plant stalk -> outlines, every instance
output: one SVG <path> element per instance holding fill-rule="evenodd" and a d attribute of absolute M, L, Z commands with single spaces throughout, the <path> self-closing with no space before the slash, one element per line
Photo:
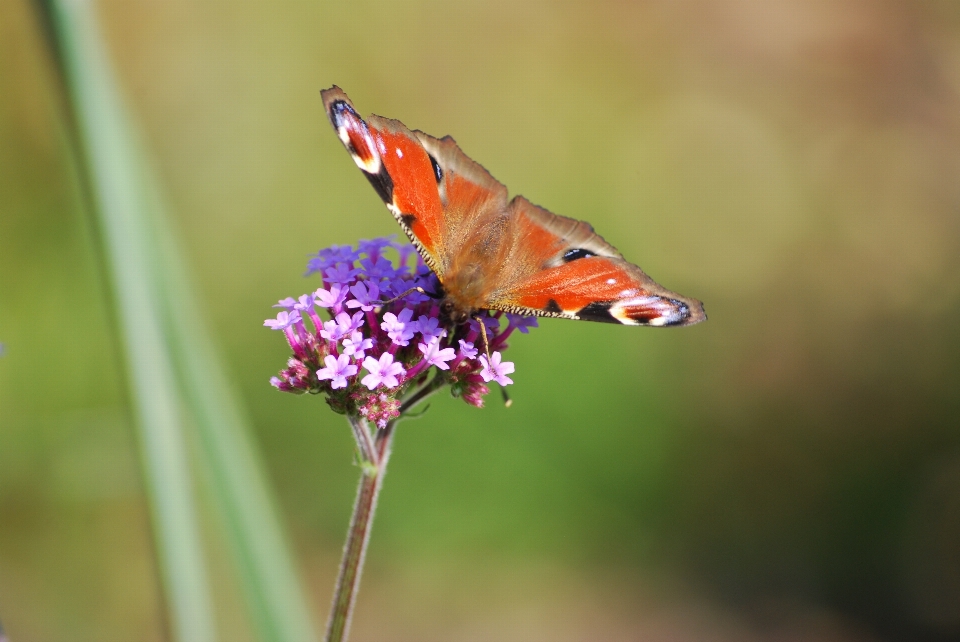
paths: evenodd
<path fill-rule="evenodd" d="M 429 382 L 409 396 L 401 407 L 401 415 L 376 432 L 376 436 L 372 437 L 366 420 L 356 414 L 347 416 L 356 441 L 361 470 L 361 478 L 345 544 L 325 638 L 325 642 L 346 642 L 357 595 L 377 500 L 390 456 L 395 424 L 410 410 L 436 391 L 446 383 L 446 378 L 439 374 Z"/>
<path fill-rule="evenodd" d="M 372 443 L 367 422 L 361 416 L 347 415 L 356 439 L 362 472 L 353 512 L 346 540 L 325 640 L 329 642 L 342 642 L 346 640 L 355 603 L 377 500 L 390 452 L 389 443 L 392 439 L 392 430 L 377 448 L 371 448 Z"/>

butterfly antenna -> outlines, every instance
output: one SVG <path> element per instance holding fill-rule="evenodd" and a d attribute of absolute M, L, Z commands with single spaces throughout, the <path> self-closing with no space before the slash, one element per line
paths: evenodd
<path fill-rule="evenodd" d="M 501 386 L 500 389 L 503 400 L 504 406 L 507 408 L 511 407 L 513 402 L 505 388 Z"/>
<path fill-rule="evenodd" d="M 414 287 L 401 294 L 390 299 L 386 301 L 378 301 L 373 304 L 380 306 L 386 305 L 394 302 L 404 298 L 410 294 L 416 292 L 427 295 L 426 291 L 421 287 Z"/>

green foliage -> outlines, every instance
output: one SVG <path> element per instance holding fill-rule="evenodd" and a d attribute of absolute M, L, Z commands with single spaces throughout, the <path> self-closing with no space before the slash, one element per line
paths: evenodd
<path fill-rule="evenodd" d="M 79 174 L 91 183 L 86 185 L 110 278 L 135 419 L 139 428 L 144 474 L 151 501 L 155 534 L 173 629 L 178 640 L 216 640 L 214 610 L 198 514 L 197 487 L 188 452 L 189 431 L 195 431 L 200 445 L 195 467 L 205 472 L 214 503 L 224 523 L 223 540 L 233 557 L 259 639 L 282 641 L 307 640 L 315 637 L 272 503 L 242 415 L 205 329 L 161 204 L 99 35 L 95 16 L 89 3 L 55 2 L 47 4 L 57 60 L 66 82 L 67 120 L 78 128 L 73 137 Z"/>

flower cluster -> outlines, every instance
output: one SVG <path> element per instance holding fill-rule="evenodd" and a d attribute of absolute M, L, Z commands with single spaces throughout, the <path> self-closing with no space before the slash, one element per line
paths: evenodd
<path fill-rule="evenodd" d="M 335 246 L 322 250 L 308 261 L 307 275 L 320 274 L 323 286 L 310 293 L 278 301 L 278 316 L 263 322 L 268 328 L 283 331 L 293 354 L 277 377 L 271 378 L 271 384 L 283 392 L 325 394 L 331 407 L 341 413 L 357 413 L 381 427 L 400 416 L 403 401 L 429 386 L 431 391 L 449 383 L 452 394 L 479 408 L 492 380 L 503 386 L 511 384 L 514 365 L 501 359 L 507 338 L 515 331 L 525 333 L 537 325 L 536 318 L 500 313 L 482 312 L 490 354 L 488 360 L 478 319 L 458 326 L 442 316 L 439 301 L 430 296 L 440 289 L 436 278 L 411 245 L 382 237 L 351 246 Z"/>

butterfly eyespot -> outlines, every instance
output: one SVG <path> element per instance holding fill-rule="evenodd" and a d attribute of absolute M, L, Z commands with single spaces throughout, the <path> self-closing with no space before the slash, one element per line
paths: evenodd
<path fill-rule="evenodd" d="M 332 122 L 335 128 L 339 129 L 343 124 L 343 113 L 346 112 L 350 113 L 356 116 L 356 113 L 346 101 L 342 100 L 337 100 L 330 105 L 329 110 Z"/>
<path fill-rule="evenodd" d="M 427 154 L 433 168 L 437 183 L 439 184 L 443 179 L 444 174 L 436 159 L 432 154 Z"/>
<path fill-rule="evenodd" d="M 585 249 L 579 248 L 569 250 L 563 254 L 562 259 L 565 262 L 570 262 L 579 259 L 587 258 L 595 256 L 595 254 Z"/>

